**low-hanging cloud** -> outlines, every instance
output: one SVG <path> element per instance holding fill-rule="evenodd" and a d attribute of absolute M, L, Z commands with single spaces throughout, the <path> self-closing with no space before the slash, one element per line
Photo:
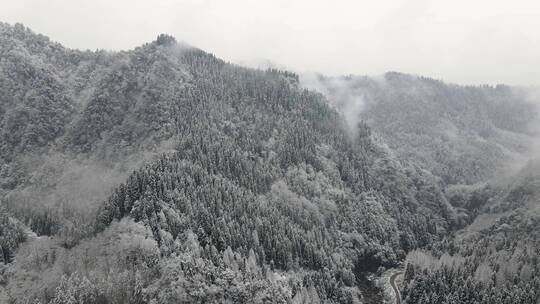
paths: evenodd
<path fill-rule="evenodd" d="M 534 108 L 536 117 L 531 126 L 532 140 L 530 151 L 531 149 L 531 157 L 540 158 L 540 87 L 530 88 L 526 89 L 527 93 L 526 97 L 528 102 L 532 104 Z"/>
<path fill-rule="evenodd" d="M 523 134 L 523 138 L 521 140 L 525 145 L 525 150 L 518 152 L 513 152 L 508 160 L 502 167 L 498 175 L 502 178 L 500 182 L 507 183 L 509 179 L 513 179 L 520 172 L 527 169 L 531 162 L 540 162 L 540 87 L 518 87 L 514 89 L 514 93 L 522 97 L 525 102 L 529 104 L 533 116 L 527 129 L 527 135 Z"/>
<path fill-rule="evenodd" d="M 328 100 L 330 105 L 343 115 L 347 126 L 350 132 L 355 135 L 357 131 L 358 125 L 361 121 L 361 114 L 365 107 L 365 96 L 361 92 L 355 91 L 350 87 L 351 82 L 344 78 L 340 77 L 325 77 L 318 74 L 308 73 L 301 75 L 301 83 L 305 88 L 316 91 L 324 95 Z"/>

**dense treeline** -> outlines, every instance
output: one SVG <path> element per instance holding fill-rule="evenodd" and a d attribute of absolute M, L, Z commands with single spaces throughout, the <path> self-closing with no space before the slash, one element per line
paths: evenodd
<path fill-rule="evenodd" d="M 362 122 L 349 129 L 321 95 L 299 87 L 296 74 L 276 70 L 260 71 L 236 67 L 200 50 L 178 43 L 170 36 L 162 35 L 155 41 L 130 51 L 115 53 L 69 50 L 19 26 L 1 25 L 3 61 L 1 89 L 11 100 L 2 100 L 2 193 L 2 204 L 37 234 L 28 234 L 29 241 L 22 244 L 14 264 L 2 270 L 6 292 L 13 302 L 35 301 L 58 303 L 167 303 L 171 302 L 238 303 L 353 303 L 370 300 L 360 287 L 370 272 L 397 264 L 408 250 L 431 243 L 445 233 L 455 217 L 441 191 L 438 179 L 418 167 L 395 160 L 390 152 L 372 140 L 370 129 Z M 26 101 L 28 90 L 48 101 Z M 34 116 L 45 103 L 52 115 Z M 12 81 L 11 73 L 25 81 Z"/>
<path fill-rule="evenodd" d="M 533 165 L 512 182 L 497 184 L 473 184 L 491 177 L 509 155 L 507 151 L 522 152 L 529 135 L 528 125 L 535 114 L 519 92 L 505 87 L 459 87 L 395 73 L 386 74 L 383 81 L 353 77 L 342 79 L 355 94 L 343 94 L 335 80 L 326 80 L 326 93 L 344 103 L 361 95 L 366 103 L 361 113 L 337 103 L 338 110 L 352 110 L 343 117 L 330 107 L 324 95 L 301 88 L 297 74 L 273 69 L 262 71 L 235 66 L 165 35 L 132 51 L 117 52 L 69 50 L 19 25 L 0 24 L 0 243 L 4 265 L 0 266 L 0 302 L 17 303 L 379 303 L 381 298 L 369 277 L 389 267 L 396 267 L 410 252 L 405 277 L 404 300 L 410 303 L 491 303 L 496 299 L 532 303 L 538 299 L 538 250 L 537 181 Z M 452 230 L 491 215 L 499 220 L 462 237 L 447 236 Z M 351 122 L 350 113 L 359 115 Z"/>
<path fill-rule="evenodd" d="M 355 76 L 339 77 L 305 77 L 302 84 L 322 91 L 337 109 L 347 114 L 350 123 L 363 118 L 400 157 L 416 163 L 442 179 L 445 196 L 456 212 L 453 229 L 461 229 L 419 251 L 415 250 L 408 255 L 402 293 L 405 303 L 536 303 L 540 302 L 539 287 L 538 239 L 539 173 L 538 162 L 522 163 L 535 142 L 538 108 L 530 99 L 529 90 L 502 86 L 468 86 L 448 85 L 438 80 L 395 73 L 387 73 L 381 79 Z M 518 175 L 512 175 L 514 167 L 524 167 Z"/>
<path fill-rule="evenodd" d="M 434 174 L 440 177 L 448 184 L 472 184 L 485 181 L 496 176 L 508 161 L 526 150 L 532 139 L 534 123 L 538 117 L 538 107 L 529 99 L 529 90 L 501 85 L 495 86 L 459 86 L 428 78 L 390 72 L 379 78 L 358 76 L 328 77 L 323 76 L 305 77 L 303 82 L 305 86 L 321 90 L 338 109 L 354 115 L 351 120 L 363 119 L 377 132 L 400 157 L 420 164 Z"/>
<path fill-rule="evenodd" d="M 26 237 L 23 225 L 19 221 L 12 217 L 11 218 L 3 207 L 0 211 L 0 258 L 1 258 L 0 262 L 7 264 L 12 261 L 14 252 L 20 243 L 24 241 Z"/>
<path fill-rule="evenodd" d="M 469 228 L 462 231 L 454 238 L 435 244 L 429 252 L 418 251 L 409 254 L 403 293 L 407 303 L 538 303 L 540 299 L 540 212 L 539 208 L 540 190 L 539 162 L 535 161 L 528 164 L 520 173 L 513 177 L 511 184 L 494 186 L 492 200 L 487 206 L 489 210 L 481 216 Z"/>
<path fill-rule="evenodd" d="M 455 247 L 441 252 L 452 252 L 452 256 L 447 253 L 438 259 L 423 253 L 411 258 L 405 274 L 405 288 L 403 292 L 407 303 L 537 303 L 540 299 L 540 282 L 539 278 L 540 266 L 538 259 L 540 252 L 538 229 L 539 218 L 537 213 L 533 216 L 518 213 L 503 219 L 489 229 L 463 242 L 450 245 Z"/>

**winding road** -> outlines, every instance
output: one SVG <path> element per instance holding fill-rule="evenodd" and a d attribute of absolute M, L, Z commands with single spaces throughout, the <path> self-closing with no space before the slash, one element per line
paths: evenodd
<path fill-rule="evenodd" d="M 402 272 L 397 272 L 390 277 L 390 283 L 394 291 L 396 300 L 395 302 L 396 304 L 400 304 L 402 303 L 401 294 L 398 287 L 397 286 L 395 281 L 397 277 L 398 276 L 402 274 Z"/>

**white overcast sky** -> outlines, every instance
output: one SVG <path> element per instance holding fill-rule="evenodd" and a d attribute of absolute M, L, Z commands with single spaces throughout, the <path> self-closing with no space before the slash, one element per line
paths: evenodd
<path fill-rule="evenodd" d="M 423 75 L 461 84 L 502 83 L 525 85 L 540 85 L 540 0 L 390 0 L 354 1 L 336 0 L 331 1 L 307 0 L 131 0 L 0 0 L 0 20 L 9 23 L 21 22 L 36 32 L 44 34 L 71 48 L 120 50 L 129 48 L 154 40 L 158 33 L 169 33 L 181 40 L 234 62 L 255 62 L 266 60 L 299 72 L 320 72 L 334 75 L 339 74 L 379 75 L 387 71 L 397 71 Z"/>

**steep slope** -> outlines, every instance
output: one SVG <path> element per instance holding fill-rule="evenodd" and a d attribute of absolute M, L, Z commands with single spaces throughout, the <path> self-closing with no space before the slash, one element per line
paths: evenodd
<path fill-rule="evenodd" d="M 536 160 L 529 163 L 527 167 L 513 177 L 510 184 L 493 186 L 493 195 L 484 212 L 472 225 L 458 232 L 455 237 L 436 245 L 433 251 L 417 251 L 409 255 L 407 270 L 405 276 L 404 293 L 407 303 L 538 303 L 540 299 L 540 264 L 538 258 L 540 251 L 540 178 L 540 162 Z"/>
<path fill-rule="evenodd" d="M 296 74 L 274 70 L 260 71 L 236 67 L 198 49 L 179 44 L 170 36 L 160 35 L 156 41 L 130 51 L 116 53 L 71 51 L 20 26 L 0 25 L 2 62 L 0 72 L 2 138 L 2 202 L 7 212 L 28 225 L 37 235 L 29 234 L 10 265 L 2 271 L 4 289 L 16 304 L 36 300 L 64 304 L 75 299 L 81 303 L 227 303 L 350 303 L 378 301 L 367 277 L 381 267 L 395 266 L 411 249 L 430 244 L 444 235 L 455 217 L 440 188 L 438 179 L 426 171 L 396 159 L 389 150 L 374 141 L 366 124 L 348 128 L 322 95 L 300 88 Z"/>
<path fill-rule="evenodd" d="M 507 164 L 527 151 L 532 138 L 538 130 L 538 107 L 528 100 L 528 90 L 503 86 L 458 86 L 431 79 L 392 72 L 386 74 L 381 78 L 372 78 L 359 76 L 333 77 L 316 76 L 303 78 L 303 85 L 319 90 L 324 93 L 338 110 L 345 112 L 352 124 L 363 120 L 378 133 L 399 156 L 417 163 L 437 176 L 441 177 L 447 184 L 473 184 L 485 181 L 498 175 Z"/>
<path fill-rule="evenodd" d="M 462 87 L 424 78 L 388 72 L 383 79 L 353 76 L 345 77 L 319 77 L 303 79 L 304 85 L 322 91 L 337 109 L 345 114 L 352 126 L 363 120 L 400 156 L 441 177 L 445 195 L 458 214 L 455 228 L 463 228 L 446 236 L 443 240 L 432 243 L 429 249 L 414 250 L 408 254 L 402 294 L 404 303 L 538 303 L 540 298 L 538 230 L 540 201 L 540 169 L 535 147 L 538 142 L 538 108 L 529 98 L 530 90 L 502 86 Z"/>
<path fill-rule="evenodd" d="M 2 97 L 1 108 L 2 139 L 0 190 L 13 212 L 29 223 L 37 234 L 64 234 L 66 226 L 81 227 L 93 218 L 92 213 L 115 185 L 128 176 L 129 172 L 158 153 L 168 149 L 168 140 L 173 135 L 167 131 L 172 121 L 168 115 L 170 98 L 166 87 L 182 89 L 186 72 L 171 69 L 184 69 L 182 65 L 169 62 L 178 60 L 171 52 L 160 52 L 157 43 L 141 47 L 131 52 L 109 53 L 101 51 L 85 52 L 67 49 L 41 35 L 37 35 L 20 25 L 12 26 L 1 24 L 2 56 L 0 73 Z M 64 215 L 78 220 L 65 226 Z M 156 52 L 149 52 L 148 48 L 155 48 Z"/>

